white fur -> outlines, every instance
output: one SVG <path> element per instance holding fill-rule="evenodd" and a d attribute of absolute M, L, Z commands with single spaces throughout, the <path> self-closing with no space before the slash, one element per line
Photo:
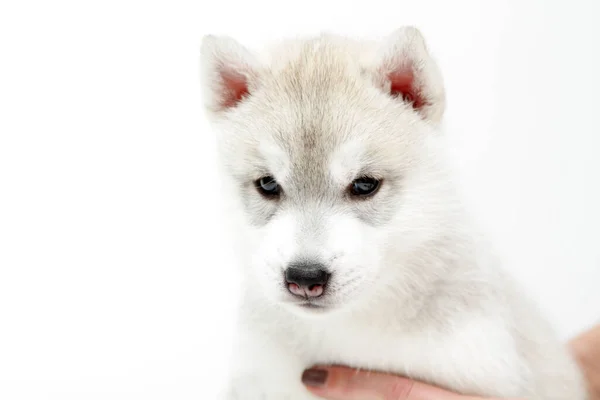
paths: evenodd
<path fill-rule="evenodd" d="M 317 363 L 338 364 L 402 374 L 467 394 L 554 400 L 581 400 L 585 398 L 580 372 L 535 306 L 497 265 L 484 240 L 470 222 L 454 190 L 451 174 L 446 166 L 441 125 L 445 102 L 442 78 L 418 30 L 404 27 L 380 42 L 357 41 L 330 35 L 284 42 L 265 55 L 254 54 L 230 38 L 206 37 L 201 51 L 206 111 L 218 134 L 224 181 L 230 193 L 234 242 L 244 280 L 239 327 L 229 386 L 224 390 L 222 399 L 313 400 L 300 381 L 301 371 Z M 320 260 L 332 273 L 321 312 L 299 308 L 282 283 L 285 266 L 300 258 Z M 390 94 L 389 72 L 410 69 L 426 103 L 417 109 Z M 363 173 L 384 180 L 381 189 L 371 200 L 353 202 L 343 195 L 348 184 Z M 262 198 L 253 186 L 255 180 L 268 174 L 275 177 L 286 194 L 279 202 Z M 223 101 L 231 92 L 227 79 L 231 75 L 246 82 L 249 93 L 234 105 Z"/>

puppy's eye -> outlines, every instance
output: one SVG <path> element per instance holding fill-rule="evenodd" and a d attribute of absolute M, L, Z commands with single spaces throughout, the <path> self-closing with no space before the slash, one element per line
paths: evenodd
<path fill-rule="evenodd" d="M 259 192 L 263 195 L 267 197 L 275 197 L 279 196 L 281 189 L 279 185 L 276 181 L 272 176 L 265 176 L 255 181 L 255 185 Z"/>
<path fill-rule="evenodd" d="M 349 188 L 350 194 L 353 196 L 357 196 L 362 197 L 374 195 L 378 190 L 382 181 L 369 177 L 363 177 L 353 181 Z"/>

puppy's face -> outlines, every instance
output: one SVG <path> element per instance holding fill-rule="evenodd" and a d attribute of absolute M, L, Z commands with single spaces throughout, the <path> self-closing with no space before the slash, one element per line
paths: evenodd
<path fill-rule="evenodd" d="M 342 307 L 368 297 L 370 290 L 386 280 L 386 266 L 400 270 L 402 266 L 389 265 L 392 257 L 417 245 L 429 237 L 439 220 L 443 175 L 438 167 L 432 144 L 432 129 L 443 113 L 443 91 L 437 69 L 427 54 L 421 36 L 413 29 L 402 29 L 379 45 L 366 45 L 328 36 L 289 45 L 268 62 L 262 62 L 231 39 L 208 37 L 203 44 L 204 75 L 207 86 L 207 110 L 219 132 L 220 153 L 233 196 L 242 212 L 237 232 L 244 258 L 250 271 L 248 284 L 270 298 L 305 312 L 319 312 Z"/>

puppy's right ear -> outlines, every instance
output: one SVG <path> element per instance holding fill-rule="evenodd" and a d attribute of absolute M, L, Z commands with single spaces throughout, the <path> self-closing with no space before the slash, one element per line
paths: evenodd
<path fill-rule="evenodd" d="M 203 88 L 204 102 L 206 109 L 210 112 L 216 114 L 224 112 L 237 106 L 251 95 L 256 85 L 258 68 L 256 59 L 246 48 L 233 39 L 225 36 L 206 35 L 202 40 L 201 49 L 201 79 Z"/>

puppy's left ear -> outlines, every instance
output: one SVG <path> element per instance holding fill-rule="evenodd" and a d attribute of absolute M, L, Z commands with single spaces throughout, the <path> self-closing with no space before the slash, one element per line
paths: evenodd
<path fill-rule="evenodd" d="M 424 38 L 418 29 L 411 27 L 405 27 L 395 31 L 384 40 L 376 56 L 375 70 L 377 82 L 385 92 L 412 107 L 424 119 L 437 124 L 442 120 L 445 108 L 445 93 L 442 76 L 435 62 L 429 54 Z"/>

